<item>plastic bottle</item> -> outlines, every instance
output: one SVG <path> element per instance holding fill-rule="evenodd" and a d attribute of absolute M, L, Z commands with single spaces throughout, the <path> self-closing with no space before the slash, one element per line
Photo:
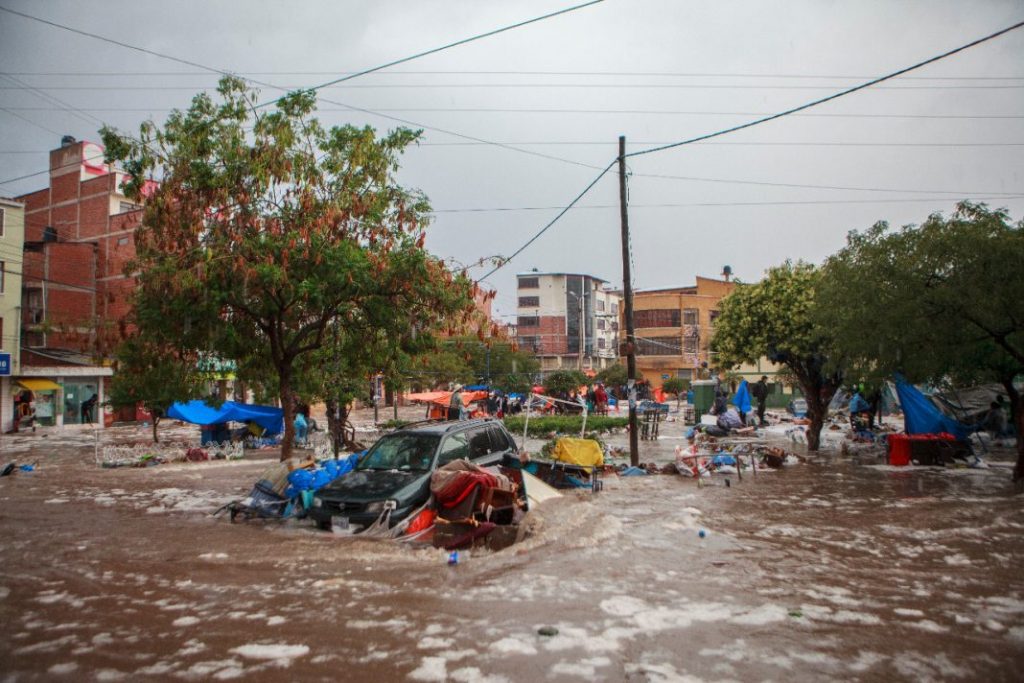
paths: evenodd
<path fill-rule="evenodd" d="M 459 562 L 459 552 L 456 550 L 450 553 L 447 561 L 449 565 L 457 565 Z"/>

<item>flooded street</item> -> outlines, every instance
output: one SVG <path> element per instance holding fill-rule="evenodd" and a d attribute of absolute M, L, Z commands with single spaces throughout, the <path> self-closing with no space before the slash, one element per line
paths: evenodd
<path fill-rule="evenodd" d="M 781 471 L 713 478 L 706 488 L 678 476 L 607 477 L 603 493 L 570 493 L 531 512 L 529 539 L 501 552 L 463 551 L 459 565 L 448 566 L 442 550 L 316 532 L 308 522 L 231 522 L 208 513 L 247 494 L 255 479 L 277 456 L 258 451 L 239 461 L 164 465 L 141 469 L 97 468 L 89 435 L 77 437 L 26 437 L 3 441 L 3 461 L 39 462 L 38 470 L 0 479 L 0 624 L 0 669 L 4 680 L 227 680 L 480 681 L 959 680 L 1024 680 L 1024 498 L 1013 495 L 1008 469 L 956 470 L 889 468 L 875 454 L 822 456 Z M 642 461 L 668 462 L 683 428 L 669 422 L 656 445 L 641 443 Z"/>

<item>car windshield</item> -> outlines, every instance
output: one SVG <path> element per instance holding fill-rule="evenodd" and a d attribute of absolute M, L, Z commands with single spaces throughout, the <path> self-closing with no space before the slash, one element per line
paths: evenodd
<path fill-rule="evenodd" d="M 413 471 L 429 471 L 439 440 L 438 435 L 407 433 L 399 433 L 384 436 L 370 449 L 365 457 L 361 459 L 356 468 L 358 470 L 390 470 Z"/>

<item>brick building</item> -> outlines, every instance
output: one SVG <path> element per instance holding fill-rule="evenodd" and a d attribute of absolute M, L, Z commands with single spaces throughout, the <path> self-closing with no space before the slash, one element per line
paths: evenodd
<path fill-rule="evenodd" d="M 104 379 L 112 374 L 103 360 L 109 353 L 121 319 L 127 314 L 133 280 L 122 272 L 126 261 L 134 256 L 133 232 L 141 217 L 140 207 L 127 199 L 120 188 L 125 176 L 103 162 L 103 149 L 98 145 L 65 136 L 60 148 L 50 151 L 48 187 L 16 198 L 25 205 L 21 322 L 22 374 L 32 379 L 43 399 L 54 404 L 52 420 L 39 419 L 57 426 L 103 421 L 80 408 L 94 393 L 101 404 L 104 399 Z"/>

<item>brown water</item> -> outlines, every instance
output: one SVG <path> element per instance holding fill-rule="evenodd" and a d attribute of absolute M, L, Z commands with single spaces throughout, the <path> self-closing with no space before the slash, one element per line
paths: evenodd
<path fill-rule="evenodd" d="M 106 470 L 95 467 L 87 438 L 28 437 L 4 442 L 4 459 L 40 460 L 38 471 L 0 479 L 0 671 L 6 680 L 216 680 L 491 681 L 906 680 L 1024 680 L 1024 500 L 1009 487 L 1009 470 L 899 470 L 878 465 L 876 456 L 824 457 L 779 472 L 715 478 L 707 488 L 675 475 L 607 479 L 604 493 L 567 495 L 531 513 L 531 538 L 505 551 L 462 553 L 460 564 L 448 567 L 444 551 L 316 533 L 306 522 L 233 524 L 207 514 L 224 502 L 244 496 L 274 455 L 266 452 L 242 461 Z M 643 460 L 668 460 L 682 430 L 670 424 L 657 445 L 644 445 Z M 559 630 L 555 637 L 537 634 L 545 626 Z"/>

